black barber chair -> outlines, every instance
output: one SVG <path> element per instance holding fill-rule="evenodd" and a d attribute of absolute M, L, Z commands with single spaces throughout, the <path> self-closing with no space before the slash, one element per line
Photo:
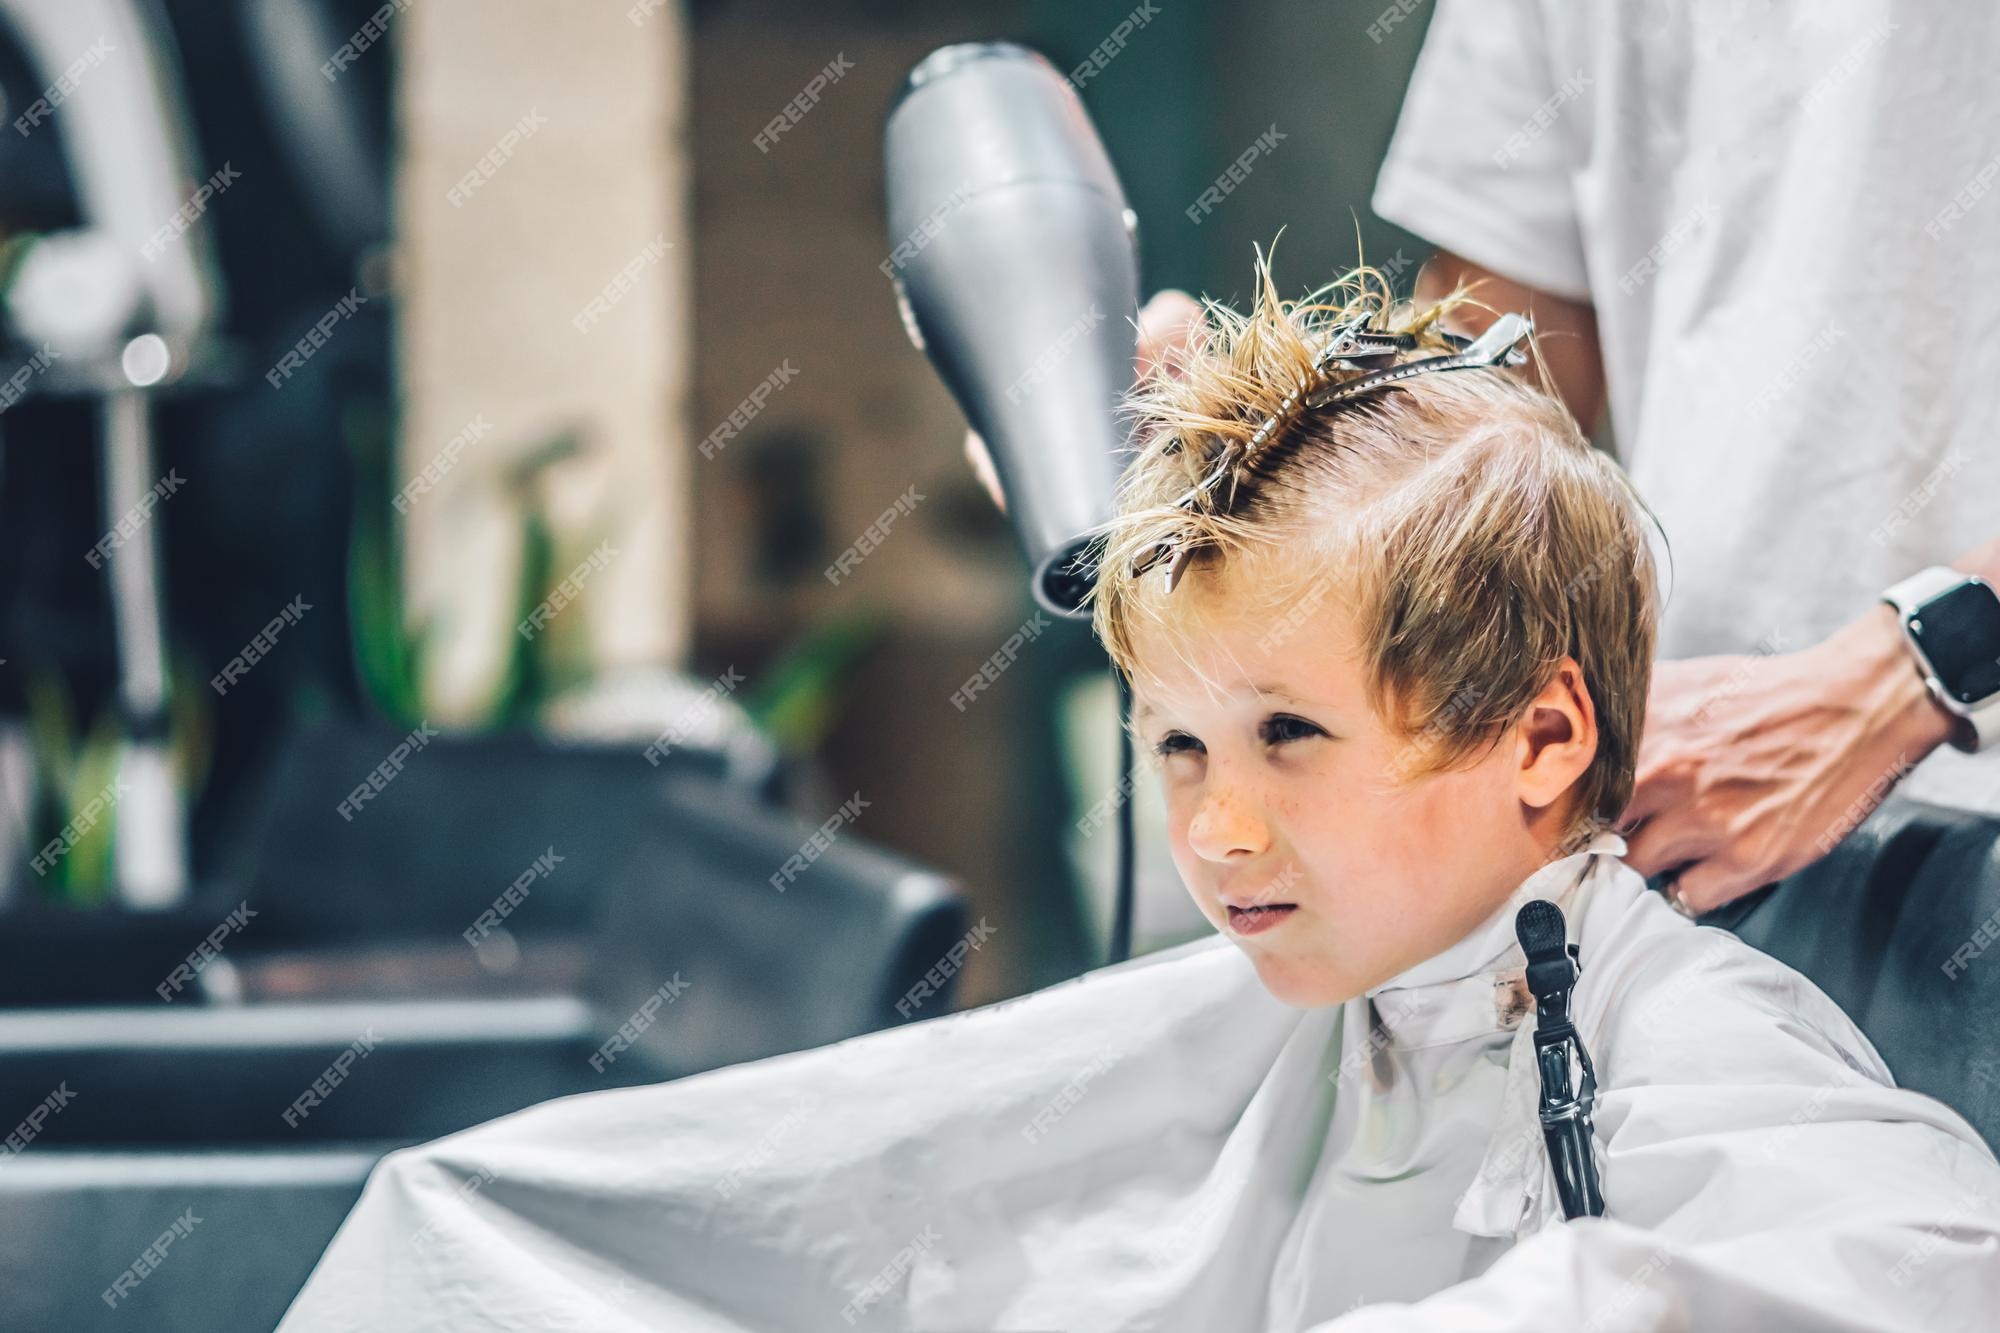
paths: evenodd
<path fill-rule="evenodd" d="M 1874 1044 L 1901 1085 L 1937 1098 L 1963 1114 L 1990 1143 L 2000 1143 L 2000 818 L 1893 797 L 1825 857 L 1797 873 L 1700 918 L 1703 924 L 1723 927 L 1811 978 L 1851 1015 Z"/>

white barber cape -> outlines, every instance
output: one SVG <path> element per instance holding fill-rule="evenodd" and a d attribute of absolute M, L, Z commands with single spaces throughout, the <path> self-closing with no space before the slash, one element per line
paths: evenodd
<path fill-rule="evenodd" d="M 1348 1333 L 1597 1330 L 1993 1330 L 2000 1310 L 2000 1165 L 1969 1123 L 1936 1100 L 1896 1087 L 1869 1040 L 1804 977 L 1723 932 L 1681 919 L 1622 861 L 1623 839 L 1607 831 L 1580 852 L 1542 867 L 1474 934 L 1361 998 L 1323 1009 L 1293 1010 L 1267 995 L 1244 955 L 1220 937 L 1143 957 L 996 1005 L 657 1085 L 560 1099 L 383 1159 L 282 1324 L 281 1333 L 467 1329 L 728 1332 L 805 1330 Z M 1563 904 L 1583 963 L 1573 1011 L 1600 1078 L 1595 1129 L 1607 1216 L 1564 1221 L 1534 1111 L 1538 1090 L 1513 915 L 1532 896 Z"/>

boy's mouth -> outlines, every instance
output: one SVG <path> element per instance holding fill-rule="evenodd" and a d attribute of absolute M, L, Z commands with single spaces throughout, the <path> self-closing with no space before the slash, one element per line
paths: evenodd
<path fill-rule="evenodd" d="M 1249 907 L 1228 906 L 1226 910 L 1230 927 L 1237 935 L 1251 935 L 1275 927 L 1289 918 L 1297 909 L 1296 904 L 1271 904 Z"/>

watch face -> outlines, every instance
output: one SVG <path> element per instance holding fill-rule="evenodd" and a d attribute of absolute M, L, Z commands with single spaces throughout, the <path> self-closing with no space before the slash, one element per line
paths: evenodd
<path fill-rule="evenodd" d="M 1947 696 L 1961 703 L 1971 705 L 2000 690 L 2000 598 L 1987 584 L 1963 584 L 1924 604 L 1910 622 L 1909 629 L 1931 663 Z"/>

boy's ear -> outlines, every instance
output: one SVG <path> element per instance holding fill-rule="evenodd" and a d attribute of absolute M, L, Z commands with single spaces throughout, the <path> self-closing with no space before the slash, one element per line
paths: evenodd
<path fill-rule="evenodd" d="M 1570 790 L 1588 769 L 1598 747 L 1594 707 L 1576 659 L 1565 655 L 1548 684 L 1528 706 L 1517 728 L 1518 790 L 1521 801 L 1535 808 L 1548 808 Z"/>

